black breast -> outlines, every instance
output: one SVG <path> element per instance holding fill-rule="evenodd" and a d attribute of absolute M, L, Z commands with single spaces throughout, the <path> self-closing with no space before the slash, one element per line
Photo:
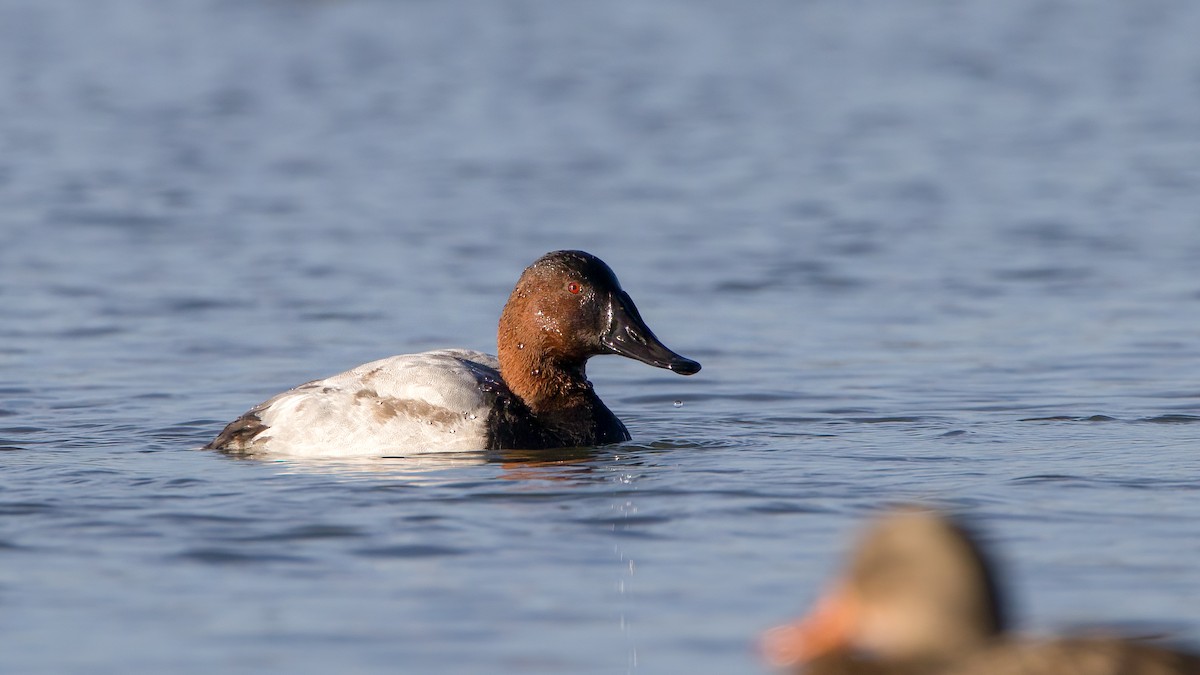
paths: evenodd
<path fill-rule="evenodd" d="M 542 449 L 591 446 L 622 442 L 631 439 L 627 429 L 620 421 L 589 388 L 584 404 L 565 409 L 561 415 L 552 414 L 537 416 L 522 401 L 504 386 L 504 391 L 495 391 L 496 399 L 492 406 L 488 421 L 488 449 Z"/>

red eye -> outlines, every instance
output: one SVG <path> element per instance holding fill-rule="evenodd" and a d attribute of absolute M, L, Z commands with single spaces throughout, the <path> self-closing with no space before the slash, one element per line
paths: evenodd
<path fill-rule="evenodd" d="M 581 291 L 581 287 L 579 283 L 575 282 L 569 282 L 567 286 L 567 290 L 572 294 L 579 294 Z"/>

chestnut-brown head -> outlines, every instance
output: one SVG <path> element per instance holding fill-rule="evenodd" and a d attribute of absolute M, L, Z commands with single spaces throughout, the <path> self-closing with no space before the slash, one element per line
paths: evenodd
<path fill-rule="evenodd" d="M 778 666 L 807 662 L 838 650 L 853 650 L 882 661 L 938 661 L 980 647 L 1003 629 L 1003 619 L 990 566 L 977 544 L 961 525 L 937 513 L 910 507 L 894 510 L 875 523 L 860 541 L 845 575 L 804 620 L 771 631 L 765 643 L 768 658 Z"/>
<path fill-rule="evenodd" d="M 700 364 L 675 353 L 663 345 L 644 322 L 631 298 L 622 289 L 613 271 L 601 259 L 581 251 L 555 251 L 542 256 L 524 271 L 501 314 L 498 336 L 498 354 L 505 379 L 520 395 L 520 380 L 531 375 L 536 379 L 546 369 L 581 377 L 587 359 L 598 354 L 618 354 L 685 375 L 700 371 Z"/>

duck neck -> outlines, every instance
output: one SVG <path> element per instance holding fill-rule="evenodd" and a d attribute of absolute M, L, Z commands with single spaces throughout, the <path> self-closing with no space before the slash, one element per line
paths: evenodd
<path fill-rule="evenodd" d="M 578 415 L 581 407 L 602 406 L 586 376 L 586 361 L 564 362 L 551 357 L 534 345 L 520 341 L 502 340 L 498 349 L 501 375 L 508 387 L 539 418 L 563 414 Z"/>

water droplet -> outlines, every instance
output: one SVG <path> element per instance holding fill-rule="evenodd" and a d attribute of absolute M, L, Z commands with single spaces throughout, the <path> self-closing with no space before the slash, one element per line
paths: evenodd
<path fill-rule="evenodd" d="M 518 350 L 523 350 L 525 346 L 524 343 L 518 343 L 517 346 Z"/>
<path fill-rule="evenodd" d="M 675 408 L 679 408 L 683 406 L 684 404 L 682 400 L 675 400 L 673 404 Z"/>
<path fill-rule="evenodd" d="M 540 369 L 536 368 L 535 368 L 531 370 L 531 374 L 534 376 L 539 376 L 540 374 Z"/>

